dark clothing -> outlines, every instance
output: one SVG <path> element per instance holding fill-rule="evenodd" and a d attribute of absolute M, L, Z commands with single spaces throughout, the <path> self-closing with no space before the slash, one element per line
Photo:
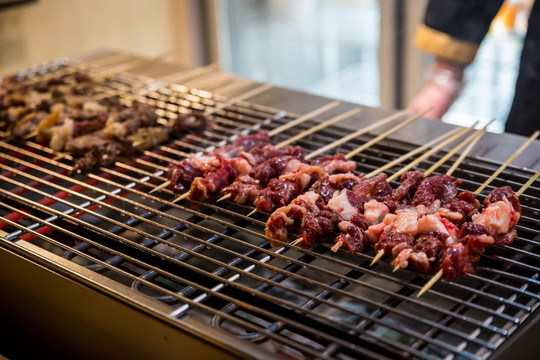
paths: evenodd
<path fill-rule="evenodd" d="M 468 62 L 473 60 L 476 50 L 475 44 L 479 44 L 485 36 L 493 19 L 501 7 L 504 0 L 430 0 L 425 15 L 424 24 L 427 29 L 422 32 L 422 44 L 439 44 L 420 46 L 425 50 L 441 57 L 456 61 Z M 523 47 L 513 103 L 505 127 L 505 131 L 527 136 L 531 135 L 535 130 L 540 129 L 540 0 L 533 3 L 528 24 L 528 28 Z M 449 39 L 444 37 L 449 35 Z"/>
<path fill-rule="evenodd" d="M 435 0 L 431 0 L 428 4 L 425 16 L 424 23 L 429 27 L 447 34 L 458 39 L 479 44 L 488 32 L 491 23 L 502 5 L 503 0 Z"/>
<path fill-rule="evenodd" d="M 513 103 L 505 127 L 505 131 L 528 136 L 536 130 L 540 129 L 540 1 L 535 1 L 532 8 L 529 20 L 528 28 L 523 47 Z"/>

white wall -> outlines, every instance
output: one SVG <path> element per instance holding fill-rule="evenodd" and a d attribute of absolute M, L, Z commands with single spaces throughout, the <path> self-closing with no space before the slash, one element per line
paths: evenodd
<path fill-rule="evenodd" d="M 39 0 L 34 3 L 10 8 L 0 11 L 0 74 L 6 74 L 60 57 L 71 57 L 102 49 L 111 49 L 124 51 L 146 57 L 155 57 L 172 50 L 177 54 L 176 60 L 187 66 L 199 65 L 200 58 L 192 30 L 197 17 L 193 15 L 193 0 Z"/>

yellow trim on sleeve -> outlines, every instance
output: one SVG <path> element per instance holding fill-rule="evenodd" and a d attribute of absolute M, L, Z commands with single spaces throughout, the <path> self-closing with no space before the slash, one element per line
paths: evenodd
<path fill-rule="evenodd" d="M 433 29 L 423 24 L 417 30 L 415 36 L 415 43 L 417 47 L 423 50 L 439 57 L 458 62 L 468 64 L 473 61 L 480 44 L 457 39 L 445 33 Z"/>

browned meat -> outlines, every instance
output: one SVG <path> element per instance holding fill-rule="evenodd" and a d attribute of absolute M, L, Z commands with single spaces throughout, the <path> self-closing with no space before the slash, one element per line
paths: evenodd
<path fill-rule="evenodd" d="M 414 244 L 407 260 L 408 264 L 408 269 L 426 274 L 432 273 L 435 266 L 442 254 L 444 249 L 444 244 L 448 235 L 440 232 L 429 232 L 421 234 L 414 240 Z"/>
<path fill-rule="evenodd" d="M 467 246 L 465 246 L 461 243 L 457 243 L 445 247 L 444 251 L 440 260 L 438 266 L 443 272 L 443 277 L 450 281 L 455 281 L 461 274 L 474 273 L 473 263 Z"/>
<path fill-rule="evenodd" d="M 289 229 L 300 226 L 304 217 L 309 213 L 315 213 L 324 207 L 324 202 L 321 196 L 312 191 L 308 191 L 294 199 L 289 205 L 281 207 L 274 211 L 269 218 L 266 224 L 266 235 L 274 239 L 285 240 L 287 239 Z"/>
<path fill-rule="evenodd" d="M 443 205 L 451 199 L 455 198 L 458 192 L 456 187 L 460 182 L 459 180 L 455 181 L 448 175 L 437 175 L 424 179 L 419 185 L 413 198 L 412 204 L 413 206 L 422 205 L 429 207 L 435 200 L 439 200 Z"/>
<path fill-rule="evenodd" d="M 195 178 L 191 184 L 190 191 L 190 199 L 199 201 L 208 198 L 210 195 L 215 194 L 237 177 L 236 169 L 224 157 L 217 155 L 220 159 L 220 167 L 215 171 L 210 172 L 207 176 Z"/>
<path fill-rule="evenodd" d="M 24 138 L 35 135 L 35 141 L 46 144 L 54 150 L 72 152 L 76 159 L 80 158 L 73 171 L 88 171 L 94 166 L 100 166 L 113 163 L 118 155 L 130 155 L 133 149 L 143 150 L 168 140 L 170 131 L 176 135 L 190 131 L 200 131 L 210 124 L 202 114 L 180 116 L 167 126 L 163 126 L 157 123 L 158 118 L 155 107 L 135 101 L 128 106 L 124 104 L 118 96 L 106 96 L 98 91 L 95 81 L 86 73 L 74 72 L 38 81 L 13 77 L 4 78 L 0 84 L 0 126 L 12 136 Z"/>
<path fill-rule="evenodd" d="M 477 213 L 480 206 L 479 202 L 473 194 L 466 190 L 458 195 L 458 197 L 451 199 L 441 207 L 447 209 L 452 212 L 460 215 L 458 216 L 449 217 L 449 219 L 457 225 L 460 226 L 467 221 L 470 221 L 471 217 Z"/>
<path fill-rule="evenodd" d="M 337 174 L 329 175 L 327 174 L 320 179 L 315 182 L 310 189 L 311 190 L 321 195 L 326 203 L 330 200 L 336 191 L 339 191 L 345 189 L 352 190 L 354 186 L 362 180 L 361 176 L 359 177 L 351 173 L 339 173 Z"/>
<path fill-rule="evenodd" d="M 483 206 L 487 207 L 491 204 L 498 201 L 502 201 L 506 197 L 511 204 L 515 211 L 519 212 L 521 215 L 521 206 L 519 201 L 516 195 L 510 186 L 504 186 L 502 187 L 496 188 L 490 192 L 488 196 L 484 199 Z"/>
<path fill-rule="evenodd" d="M 377 251 L 383 250 L 387 256 L 393 253 L 399 253 L 397 245 L 399 245 L 399 250 L 403 250 L 405 244 L 407 248 L 412 247 L 414 240 L 413 236 L 397 232 L 390 229 L 383 231 L 380 236 L 378 240 L 374 245 L 375 250 Z"/>
<path fill-rule="evenodd" d="M 369 240 L 363 228 L 355 224 L 351 221 L 341 221 L 338 225 L 339 229 L 341 232 L 334 240 L 335 246 L 331 249 L 335 251 L 339 248 L 343 248 L 348 251 L 352 254 L 361 253 L 367 249 L 369 245 Z"/>
<path fill-rule="evenodd" d="M 253 203 L 260 192 L 260 188 L 257 180 L 248 175 L 240 175 L 232 184 L 222 189 L 221 194 L 223 196 L 230 193 L 232 201 L 239 204 L 249 203 Z"/>
<path fill-rule="evenodd" d="M 314 243 L 314 242 L 324 238 L 332 238 L 336 236 L 336 226 L 340 220 L 340 218 L 336 213 L 328 209 L 324 208 L 314 213 L 308 213 L 303 217 L 300 228 L 301 228 L 301 235 L 297 238 L 302 239 L 302 245 L 306 248 L 311 247 Z"/>
<path fill-rule="evenodd" d="M 403 204 L 410 205 L 413 197 L 414 193 L 420 184 L 425 178 L 424 173 L 420 171 L 410 171 L 402 174 L 400 178 L 400 184 L 398 188 L 394 189 L 391 193 L 390 198 L 398 204 L 403 205 Z"/>
<path fill-rule="evenodd" d="M 312 161 L 311 165 L 322 167 L 327 173 L 346 173 L 354 171 L 356 167 L 356 163 L 352 161 L 348 161 L 343 154 L 336 154 L 332 156 L 326 156 L 320 157 Z"/>
<path fill-rule="evenodd" d="M 374 199 L 380 201 L 386 200 L 391 193 L 392 189 L 387 181 L 387 174 L 382 173 L 374 178 L 370 179 L 366 179 L 358 183 L 353 189 L 356 194 L 364 196 L 368 199 Z"/>

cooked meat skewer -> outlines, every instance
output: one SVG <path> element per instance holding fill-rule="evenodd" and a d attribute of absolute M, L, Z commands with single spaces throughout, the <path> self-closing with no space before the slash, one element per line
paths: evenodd
<path fill-rule="evenodd" d="M 347 249 L 353 252 L 361 248 L 348 246 L 346 242 L 351 242 L 355 244 L 365 244 L 361 247 L 366 248 L 368 239 L 373 243 L 379 237 L 368 233 L 369 227 L 379 223 L 384 220 L 385 216 L 389 211 L 392 218 L 394 210 L 406 196 L 417 187 L 427 174 L 422 174 L 419 172 L 409 172 L 406 177 L 402 177 L 402 185 L 393 191 L 388 199 L 381 199 L 383 203 L 379 201 L 371 201 L 364 205 L 364 209 L 358 209 L 358 213 L 352 218 L 352 222 L 345 220 L 337 225 L 344 233 L 339 234 L 334 241 L 335 243 L 331 250 L 336 251 L 345 244 Z M 381 243 L 378 255 L 379 257 L 387 253 L 397 245 L 396 241 L 410 242 L 410 236 L 404 236 L 400 234 L 395 234 L 390 237 L 385 235 L 383 238 L 386 240 Z M 467 139 L 449 153 L 448 158 L 462 147 L 469 140 Z M 446 144 L 457 138 L 461 131 L 442 142 Z M 404 216 L 410 217 L 410 214 L 398 215 L 397 221 L 401 222 Z M 463 133 L 468 130 L 464 129 Z M 406 203 L 409 204 L 411 199 Z M 413 163 L 417 162 L 416 159 Z M 437 167 L 442 163 L 440 162 Z M 434 165 L 433 170 L 436 168 Z M 410 168 L 411 166 L 405 167 Z"/>
<path fill-rule="evenodd" d="M 210 124 L 206 118 L 195 113 L 179 116 L 164 125 L 158 124 L 158 118 L 154 107 L 135 101 L 127 105 L 118 95 L 110 94 L 107 88 L 104 93 L 96 79 L 84 73 L 76 72 L 53 77 L 35 82 L 21 81 L 14 77 L 5 78 L 1 83 L 0 118 L 8 119 L 5 123 L 11 136 L 27 139 L 33 137 L 40 143 L 46 142 L 52 150 L 70 153 L 80 157 L 73 171 L 87 171 L 97 165 L 111 165 L 119 153 L 128 154 L 135 150 L 141 150 L 168 140 L 170 134 L 184 133 L 188 131 L 199 131 Z"/>
<path fill-rule="evenodd" d="M 364 129 L 360 130 L 355 133 L 357 136 L 368 131 L 369 129 L 377 127 L 394 120 L 402 114 L 398 113 L 377 122 Z M 390 134 L 409 123 L 419 118 L 421 115 L 416 115 L 411 118 L 407 119 L 403 124 L 399 125 L 393 129 L 378 137 L 376 140 L 378 140 Z M 306 171 L 314 171 L 316 174 L 317 172 L 315 168 L 309 168 L 303 167 L 304 177 L 308 176 Z M 175 200 L 174 202 L 178 201 L 184 198 L 189 196 L 190 193 L 188 192 Z M 287 187 L 291 189 L 296 187 L 291 184 Z M 291 128 L 290 123 L 285 125 L 286 128 Z M 278 130 L 281 131 L 281 127 L 272 131 L 278 132 Z M 316 129 L 312 129 L 309 131 L 310 133 L 319 128 L 317 127 Z M 260 209 L 260 205 L 256 210 L 249 215 Z M 267 202 L 261 200 L 262 205 Z M 341 143 L 344 141 L 336 141 L 336 143 Z M 276 186 L 276 184 L 271 184 L 271 186 Z M 281 184 L 277 184 L 278 188 Z M 252 180 L 247 182 L 252 183 Z M 272 192 L 269 189 L 268 192 Z"/>
<path fill-rule="evenodd" d="M 290 172 L 297 168 L 292 169 L 288 164 L 283 163 L 283 159 L 269 159 L 254 169 L 253 177 L 249 175 L 243 176 L 239 176 L 233 183 L 222 190 L 223 196 L 216 201 L 222 201 L 232 197 L 236 203 L 244 203 L 246 202 L 253 203 L 261 188 L 267 185 L 271 178 L 280 176 L 285 172 Z M 290 138 L 277 144 L 275 147 L 278 149 L 312 133 L 324 128 L 353 115 L 360 112 L 361 108 L 356 108 L 347 112 L 321 123 Z M 264 173 L 264 179 L 260 178 Z"/>
<path fill-rule="evenodd" d="M 334 171 L 342 172 L 343 170 L 328 168 L 322 173 L 316 168 L 310 168 L 304 167 L 299 169 L 298 174 L 288 174 L 277 179 L 273 179 L 266 188 L 262 191 L 255 201 L 255 210 L 251 212 L 248 216 L 260 210 L 267 211 L 271 211 L 280 206 L 285 206 L 293 199 L 304 191 L 309 186 L 319 178 L 326 174 L 330 175 Z M 421 113 L 410 117 L 400 123 L 357 149 L 344 156 L 344 159 L 348 159 L 372 145 L 421 117 Z M 342 139 L 337 140 L 321 149 L 313 152 L 306 156 L 307 159 L 312 158 L 321 152 L 341 144 L 346 140 L 351 139 L 368 131 L 375 125 L 379 126 L 394 119 L 396 115 L 392 115 L 354 133 Z"/>
<path fill-rule="evenodd" d="M 474 143 L 474 140 L 479 138 L 479 136 L 483 135 L 489 123 L 483 127 L 484 128 L 474 133 L 468 137 L 450 151 L 431 167 L 423 173 L 424 176 L 428 176 L 441 165 L 460 149 L 468 143 Z M 394 248 L 396 244 L 394 240 L 394 246 L 388 247 L 385 242 L 384 246 L 375 243 L 375 250 L 377 250 L 377 253 L 371 263 L 372 267 L 382 256 L 392 254 L 397 255 Z M 465 158 L 462 156 L 457 159 L 452 168 L 447 171 L 446 175 L 451 175 L 453 170 Z M 411 187 L 410 184 L 406 192 L 411 193 L 416 190 L 416 187 Z M 473 148 L 469 146 L 468 151 L 469 151 Z M 411 238 L 405 238 L 411 242 Z M 404 237 L 400 237 L 398 238 L 405 239 Z M 398 266 L 393 270 L 397 270 Z M 401 181 L 403 184 L 403 177 Z M 410 166 L 406 166 L 407 169 Z M 416 186 L 420 185 L 418 183 Z M 392 178 L 396 176 L 390 177 Z"/>
<path fill-rule="evenodd" d="M 306 247 L 310 247 L 313 242 L 320 237 L 329 237 L 329 219 L 337 221 L 336 226 L 342 221 L 341 227 L 345 234 L 341 234 L 335 239 L 336 245 L 331 249 L 336 250 L 343 245 L 351 252 L 360 252 L 360 246 L 365 247 L 367 240 L 365 233 L 368 226 L 376 222 L 380 222 L 389 210 L 396 208 L 391 203 L 386 204 L 376 200 L 385 200 L 382 194 L 388 194 L 391 190 L 386 180 L 386 175 L 382 174 L 373 180 L 362 176 L 358 177 L 354 176 L 357 180 L 347 186 L 336 187 L 338 186 L 329 187 L 333 191 L 327 191 L 323 199 L 323 207 L 319 207 L 313 211 L 304 211 L 298 208 L 297 201 L 293 201 L 290 205 L 280 208 L 273 213 L 267 222 L 266 233 L 269 237 L 283 240 L 287 239 L 287 228 L 300 225 L 302 231 L 299 239 L 292 244 L 295 245 L 301 243 Z M 400 158 L 401 162 L 416 154 L 418 150 L 414 150 Z M 326 178 L 316 182 L 309 192 L 317 192 L 318 184 Z M 431 145 L 440 141 L 449 135 L 445 134 L 434 140 Z M 329 177 L 347 176 L 346 174 Z M 367 213 L 367 220 L 362 213 Z M 301 204 L 304 199 L 300 199 Z"/>
<path fill-rule="evenodd" d="M 449 252 L 446 258 L 442 260 L 443 263 L 440 270 L 422 287 L 417 296 L 418 297 L 420 296 L 428 290 L 445 274 L 445 269 L 448 274 L 449 267 L 456 264 L 460 265 L 460 272 L 464 272 L 472 270 L 472 265 L 470 268 L 462 266 L 459 262 L 460 260 L 458 256 L 455 256 L 455 253 L 465 251 L 463 246 L 459 247 L 457 245 L 451 249 L 454 251 Z M 537 129 L 529 138 L 529 139 L 512 154 L 505 163 L 504 163 L 476 190 L 474 195 L 477 195 L 503 170 L 537 138 L 540 133 Z M 515 200 L 509 208 L 509 214 L 512 214 L 512 210 L 517 212 L 517 209 L 513 209 L 515 202 Z M 520 194 L 526 189 L 522 188 L 519 192 Z M 488 208 L 491 203 L 490 199 L 488 202 Z M 490 216 L 485 213 L 485 217 L 487 218 Z M 499 206 L 503 204 L 497 204 L 494 206 Z M 506 199 L 509 203 L 510 199 Z M 444 263 L 446 259 L 447 264 Z M 485 220 L 489 223 L 488 219 Z M 505 241 L 509 239 L 507 237 Z M 444 265 L 448 265 L 445 268 Z M 504 200 L 501 202 L 505 203 Z M 514 215 L 509 217 L 514 217 Z"/>
<path fill-rule="evenodd" d="M 203 116 L 208 117 L 227 106 L 229 106 L 250 97 L 255 96 L 261 93 L 270 89 L 273 86 L 269 84 L 258 86 L 258 87 L 249 91 L 245 92 L 238 96 L 232 98 L 225 102 L 220 104 L 210 109 L 205 110 L 202 114 Z M 168 180 L 151 190 L 150 193 L 158 191 L 170 186 L 171 184 L 170 178 Z M 233 87 L 235 89 L 239 86 L 236 83 L 229 86 L 219 88 L 221 91 L 232 90 Z M 280 112 L 273 118 L 278 118 L 284 116 L 285 112 Z M 184 184 L 180 188 L 179 192 L 185 190 L 185 186 L 189 185 L 190 183 Z M 180 166 L 173 171 L 181 171 L 183 166 Z M 176 185 L 173 184 L 172 188 L 173 192 Z M 244 86 L 245 84 L 241 82 L 240 86 Z M 194 158 L 195 158 L 200 155 L 195 155 Z M 185 165 L 189 166 L 189 162 Z M 177 163 L 170 163 L 174 165 Z M 183 159 L 189 161 L 189 159 Z"/>
<path fill-rule="evenodd" d="M 297 124 L 308 120 L 340 104 L 338 101 L 334 101 L 310 112 L 310 113 L 304 115 L 291 122 L 281 126 L 267 133 L 270 137 L 278 134 L 290 128 L 292 123 Z M 188 197 L 191 195 L 191 191 L 189 191 L 182 195 L 173 201 L 173 203 L 179 201 Z M 350 116 L 358 112 L 360 110 L 354 109 L 348 112 L 349 116 Z M 305 136 L 315 131 L 307 130 L 301 133 Z M 327 120 L 327 122 L 336 122 L 335 118 L 331 118 L 333 119 Z M 218 191 L 221 189 L 216 187 L 213 191 Z M 217 175 L 207 174 L 213 178 Z M 343 119 L 344 117 L 340 115 L 339 120 Z M 223 186 L 227 184 L 227 182 L 222 182 Z M 210 179 L 206 181 L 207 182 L 211 181 Z M 280 147 L 285 145 L 283 143 Z M 202 180 L 198 180 L 199 183 Z M 197 183 L 196 186 L 200 186 Z M 231 181 L 235 179 L 233 178 Z"/>
<path fill-rule="evenodd" d="M 354 211 L 350 213 L 347 220 L 352 220 L 357 225 L 366 228 L 361 230 L 355 228 L 349 223 L 341 224 L 345 231 L 349 230 L 349 235 L 344 238 L 337 239 L 333 250 L 337 250 L 343 243 L 350 243 L 351 246 L 346 246 L 350 251 L 354 251 L 352 245 L 356 242 L 355 248 L 366 240 L 351 238 L 351 232 L 365 239 L 364 230 L 371 224 L 365 221 L 361 221 L 362 217 L 352 213 L 360 210 L 358 207 L 354 208 L 347 204 L 349 195 L 354 203 L 359 201 L 353 200 L 358 197 L 351 192 L 352 188 L 362 180 L 355 176 L 358 180 L 347 186 L 335 187 L 326 187 L 333 190 L 327 192 L 323 204 L 326 208 L 317 210 L 326 210 L 320 214 L 324 217 L 318 217 L 316 213 L 308 212 L 298 209 L 298 205 L 295 200 L 289 205 L 274 211 L 267 222 L 266 231 L 267 236 L 277 239 L 285 240 L 287 237 L 287 228 L 298 226 L 306 215 L 310 218 L 304 222 L 304 230 L 309 226 L 317 226 L 317 220 L 322 220 L 326 225 L 328 221 L 324 219 L 330 217 L 334 220 L 340 221 L 339 215 L 337 218 L 331 216 L 331 211 L 339 212 L 346 209 L 353 209 Z M 376 200 L 368 204 L 368 210 L 372 221 L 379 216 L 381 209 Z M 293 243 L 293 245 L 301 243 L 307 248 L 315 241 L 314 234 L 317 232 L 310 229 L 310 240 L 304 243 L 305 236 L 300 236 L 298 240 Z M 347 188 L 348 192 L 343 194 L 338 194 L 332 204 L 334 210 L 327 207 L 326 206 L 337 190 L 342 190 Z M 448 134 L 444 134 L 425 145 L 431 146 L 454 134 L 451 132 Z M 400 157 L 399 163 L 404 161 L 418 153 L 418 148 Z M 316 184 L 325 179 L 325 177 L 313 185 L 311 192 L 319 186 Z M 364 185 L 363 194 L 364 198 L 368 195 Z M 386 179 L 386 175 L 382 175 L 385 186 L 387 187 Z M 294 219 L 290 219 L 289 213 L 293 214 Z M 426 147 L 420 147 L 421 151 L 425 151 Z M 328 177 L 324 180 L 328 183 Z M 381 179 L 375 179 L 375 183 Z M 304 199 L 298 200 L 302 203 Z M 364 181 L 368 180 L 361 177 Z M 285 226 L 282 226 L 284 221 Z M 337 175 L 331 177 L 337 177 Z"/>
<path fill-rule="evenodd" d="M 295 155 L 282 150 L 289 148 L 300 148 L 287 145 L 289 141 L 279 143 L 276 157 L 267 157 L 253 164 L 252 171 L 248 172 L 231 172 L 226 170 L 220 175 L 213 173 L 208 174 L 207 177 L 195 179 L 191 185 L 190 192 L 190 198 L 193 200 L 202 200 L 208 197 L 211 193 L 215 193 L 221 189 L 221 195 L 229 194 L 234 197 L 236 202 L 243 202 L 248 201 L 253 202 L 257 195 L 259 186 L 265 188 L 271 179 L 287 173 L 291 173 L 306 165 L 300 163 L 304 161 L 302 149 L 302 157 L 284 157 L 281 155 Z M 325 126 L 330 123 L 335 123 L 337 119 L 341 120 L 358 112 L 358 108 L 353 110 L 339 116 L 326 121 L 321 124 Z M 320 127 L 314 127 L 299 134 L 297 138 L 313 133 Z M 279 132 L 274 130 L 271 133 L 275 134 Z M 225 173 L 229 174 L 227 181 Z M 221 185 L 214 185 L 219 182 Z M 231 179 L 234 179 L 231 184 Z"/>

